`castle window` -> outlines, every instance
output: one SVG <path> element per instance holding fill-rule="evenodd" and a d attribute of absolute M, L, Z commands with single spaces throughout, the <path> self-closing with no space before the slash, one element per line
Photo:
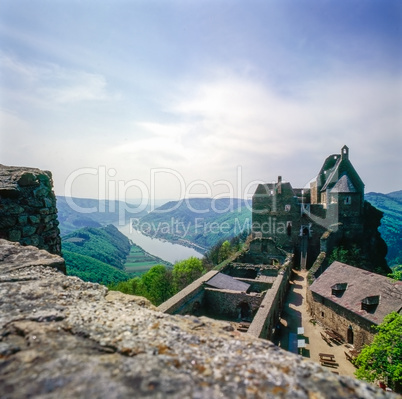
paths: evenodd
<path fill-rule="evenodd" d="M 285 206 L 285 211 L 288 212 L 290 211 L 291 207 L 292 206 L 288 204 L 286 205 Z"/>
<path fill-rule="evenodd" d="M 288 237 L 289 236 L 291 236 L 292 230 L 292 222 L 288 221 L 287 224 L 286 229 Z"/>
<path fill-rule="evenodd" d="M 342 296 L 346 290 L 347 287 L 347 283 L 337 283 L 331 287 L 331 291 L 332 295 L 333 295 L 337 297 L 342 297 Z"/>
<path fill-rule="evenodd" d="M 346 198 L 345 196 L 344 203 L 344 204 L 348 204 L 347 205 L 351 204 L 351 198 L 352 197 L 348 196 Z"/>
<path fill-rule="evenodd" d="M 366 311 L 369 313 L 374 313 L 376 310 L 379 303 L 380 297 L 380 296 L 376 295 L 378 296 L 372 296 L 364 298 L 361 302 L 361 309 Z"/>

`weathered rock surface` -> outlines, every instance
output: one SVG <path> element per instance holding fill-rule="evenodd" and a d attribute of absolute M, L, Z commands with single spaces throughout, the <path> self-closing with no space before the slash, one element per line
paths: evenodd
<path fill-rule="evenodd" d="M 43 248 L 52 253 L 60 254 L 61 250 L 61 245 L 60 232 L 58 226 L 56 203 L 56 198 L 53 191 L 52 173 L 34 168 L 17 167 L 0 165 L 0 237 L 27 245 L 33 245 L 39 248 Z"/>
<path fill-rule="evenodd" d="M 160 398 L 369 398 L 397 397 L 356 380 L 337 376 L 315 364 L 280 349 L 268 341 L 256 339 L 234 331 L 229 324 L 208 319 L 183 316 L 172 316 L 157 312 L 146 299 L 108 292 L 104 286 L 85 282 L 75 277 L 69 277 L 57 270 L 63 262 L 62 258 L 45 254 L 34 247 L 22 247 L 18 244 L 0 240 L 0 392 L 1 398 L 131 398 L 135 397 Z"/>

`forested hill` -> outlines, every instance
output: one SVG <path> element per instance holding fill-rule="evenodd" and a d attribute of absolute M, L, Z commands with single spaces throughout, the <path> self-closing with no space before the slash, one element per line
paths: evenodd
<path fill-rule="evenodd" d="M 210 248 L 222 239 L 226 239 L 244 232 L 248 232 L 251 226 L 251 204 L 245 200 L 233 198 L 222 198 L 218 199 L 206 198 L 192 198 L 179 201 L 171 201 L 156 209 L 138 220 L 133 226 L 142 232 L 153 237 L 162 238 L 171 241 L 176 241 L 184 245 L 193 245 L 196 249 L 205 250 Z"/>
<path fill-rule="evenodd" d="M 119 269 L 123 269 L 126 258 L 130 251 L 131 244 L 128 238 L 123 234 L 113 225 L 109 225 L 102 228 L 96 228 L 86 227 L 78 230 L 64 237 L 62 241 L 62 247 L 63 251 L 69 251 L 77 253 L 81 255 L 89 256 L 115 267 Z"/>
<path fill-rule="evenodd" d="M 70 234 L 62 238 L 62 254 L 66 262 L 67 274 L 79 277 L 85 281 L 89 281 L 107 285 L 121 281 L 125 281 L 134 276 L 141 275 L 157 264 L 170 265 L 170 263 L 148 253 L 138 246 L 134 244 L 112 224 L 107 226 L 98 228 L 87 227 L 77 230 Z"/>
<path fill-rule="evenodd" d="M 379 230 L 388 247 L 387 261 L 390 267 L 402 264 L 402 190 L 385 194 L 372 192 L 365 194 L 365 199 L 384 213 Z"/>
<path fill-rule="evenodd" d="M 130 252 L 131 244 L 127 237 L 123 234 L 113 225 L 99 228 L 87 227 L 77 230 L 70 234 L 62 238 L 62 254 L 66 261 L 67 274 L 72 275 L 76 275 L 84 280 L 106 284 L 126 280 L 130 277 L 124 270 L 124 266 L 127 256 Z"/>

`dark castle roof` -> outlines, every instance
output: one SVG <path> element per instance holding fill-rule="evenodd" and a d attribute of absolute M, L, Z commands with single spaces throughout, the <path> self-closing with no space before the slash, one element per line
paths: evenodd
<path fill-rule="evenodd" d="M 334 186 L 331 191 L 331 193 L 353 193 L 357 192 L 356 188 L 355 187 L 348 176 L 347 175 L 343 175 L 337 182 Z"/>
<path fill-rule="evenodd" d="M 364 192 L 364 184 L 349 159 L 346 145 L 342 150 L 346 149 L 346 154 L 335 154 L 328 157 L 325 161 L 323 167 L 322 167 L 318 176 L 318 182 L 323 184 L 321 191 L 323 192 L 334 187 L 342 177 L 346 175 L 355 191 L 348 191 L 351 192 Z M 337 191 L 340 192 L 349 192 L 347 191 Z M 344 185 L 346 183 L 340 183 Z"/>
<path fill-rule="evenodd" d="M 236 291 L 245 292 L 249 289 L 250 285 L 244 282 L 238 280 L 228 275 L 222 273 L 218 273 L 204 284 L 214 288 L 221 289 Z"/>
<path fill-rule="evenodd" d="M 402 281 L 396 281 L 390 278 L 368 271 L 335 261 L 314 282 L 310 287 L 311 291 L 366 319 L 378 325 L 382 322 L 385 316 L 393 311 L 402 312 Z M 339 284 L 347 285 L 342 295 L 338 295 L 333 291 L 333 287 Z M 365 305 L 375 305 L 371 308 L 364 310 Z"/>

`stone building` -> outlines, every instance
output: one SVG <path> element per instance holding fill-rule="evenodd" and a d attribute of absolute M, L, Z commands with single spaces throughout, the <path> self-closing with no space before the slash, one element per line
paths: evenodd
<path fill-rule="evenodd" d="M 307 293 L 307 301 L 311 316 L 327 328 L 334 331 L 342 337 L 344 341 L 352 345 L 359 351 L 366 344 L 370 344 L 376 331 L 373 326 L 380 324 L 386 315 L 394 311 L 402 313 L 402 281 L 396 281 L 384 276 L 337 262 L 333 262 L 312 284 Z"/>
<path fill-rule="evenodd" d="M 364 184 L 349 159 L 349 150 L 347 146 L 343 146 L 340 154 L 332 154 L 326 158 L 316 178 L 306 188 L 293 188 L 289 182 L 284 182 L 279 175 L 277 183 L 259 184 L 252 199 L 253 217 L 252 229 L 255 236 L 272 237 L 276 245 L 295 255 L 295 260 L 304 268 L 310 268 L 319 254 L 324 251 L 329 254 L 335 246 L 344 245 L 348 246 L 357 245 L 366 256 L 364 260 L 366 268 L 372 269 L 376 266 L 383 275 L 391 272 L 385 261 L 386 245 L 377 230 L 383 213 L 377 210 L 364 200 Z"/>

